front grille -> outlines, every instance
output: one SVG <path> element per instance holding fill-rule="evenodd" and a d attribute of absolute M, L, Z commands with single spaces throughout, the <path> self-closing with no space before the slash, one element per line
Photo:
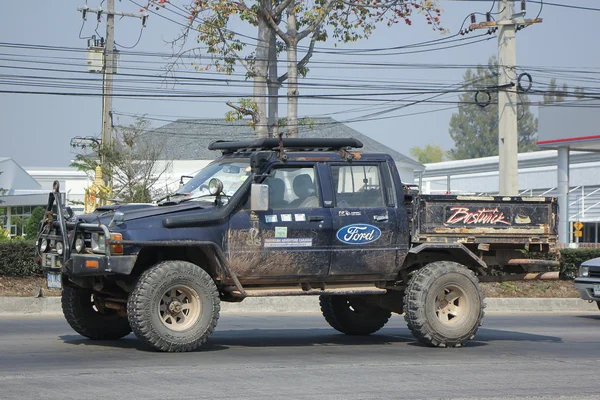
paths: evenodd
<path fill-rule="evenodd" d="M 589 270 L 589 277 L 600 278 L 600 270 Z"/>

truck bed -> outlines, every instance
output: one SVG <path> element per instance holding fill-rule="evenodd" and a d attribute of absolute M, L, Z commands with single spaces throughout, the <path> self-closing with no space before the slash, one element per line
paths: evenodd
<path fill-rule="evenodd" d="M 516 246 L 529 244 L 548 244 L 554 247 L 556 243 L 558 202 L 555 197 L 485 196 L 437 195 L 418 195 L 413 200 L 412 243 L 472 243 L 503 244 Z M 544 250 L 549 251 L 548 246 L 544 246 Z"/>

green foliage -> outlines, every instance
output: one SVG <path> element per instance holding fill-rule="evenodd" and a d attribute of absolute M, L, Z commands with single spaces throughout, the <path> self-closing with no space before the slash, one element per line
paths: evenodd
<path fill-rule="evenodd" d="M 576 87 L 573 92 L 574 96 L 578 99 L 584 99 L 585 97 L 585 91 L 583 87 Z"/>
<path fill-rule="evenodd" d="M 314 126 L 315 120 L 309 117 L 298 118 L 298 126 L 302 126 L 307 128 L 308 129 L 313 130 Z M 288 124 L 288 119 L 286 118 L 280 118 L 278 121 L 278 126 L 281 128 L 286 127 Z"/>
<path fill-rule="evenodd" d="M 498 95 L 494 90 L 490 91 L 490 104 L 483 108 L 474 103 L 475 91 L 498 86 L 498 66 L 496 58 L 491 57 L 487 66 L 479 66 L 474 70 L 468 68 L 463 78 L 467 82 L 464 86 L 465 92 L 459 96 L 458 113 L 453 114 L 450 122 L 449 133 L 456 146 L 449 153 L 451 159 L 468 159 L 498 155 L 498 107 L 497 103 Z M 529 109 L 528 98 L 525 94 L 519 93 L 518 116 L 518 144 L 519 152 L 537 151 L 536 138 L 538 122 Z M 480 95 L 485 98 L 485 93 Z"/>
<path fill-rule="evenodd" d="M 548 87 L 543 96 L 543 104 L 550 104 L 564 102 L 566 99 L 574 97 L 578 99 L 585 98 L 585 92 L 583 87 L 575 87 L 572 94 L 570 93 L 567 84 L 563 84 L 562 89 L 558 89 L 556 79 L 552 78 Z"/>
<path fill-rule="evenodd" d="M 7 191 L 8 190 L 0 187 L 0 196 L 3 196 Z M 2 204 L 4 202 L 1 198 L 0 200 L 0 204 Z M 0 175 L 4 172 L 0 171 Z"/>
<path fill-rule="evenodd" d="M 25 234 L 27 238 L 31 240 L 35 240 L 37 236 L 40 226 L 40 224 L 44 216 L 45 211 L 43 207 L 37 206 L 32 212 L 31 216 L 27 220 L 25 224 Z"/>
<path fill-rule="evenodd" d="M 22 276 L 41 275 L 43 271 L 41 267 L 35 262 L 36 255 L 34 242 L 25 240 L 0 241 L 0 275 L 11 276 Z"/>
<path fill-rule="evenodd" d="M 225 103 L 230 107 L 234 109 L 229 111 L 225 115 L 225 121 L 230 122 L 234 121 L 241 120 L 246 116 L 250 116 L 251 118 L 248 122 L 248 126 L 254 127 L 259 117 L 258 114 L 258 108 L 256 103 L 253 99 L 245 98 L 241 98 L 238 102 L 238 106 L 230 102 Z"/>
<path fill-rule="evenodd" d="M 11 219 L 11 223 L 15 225 L 16 227 L 16 237 L 21 237 L 23 233 L 24 223 L 23 219 L 21 217 L 17 216 L 12 216 Z"/>
<path fill-rule="evenodd" d="M 433 145 L 429 144 L 424 147 L 414 147 L 410 149 L 410 154 L 421 163 L 425 164 L 428 163 L 434 163 L 444 161 L 447 159 L 447 153 L 438 145 Z"/>
<path fill-rule="evenodd" d="M 574 279 L 577 275 L 580 264 L 585 261 L 595 258 L 600 257 L 600 248 L 574 248 L 576 249 L 567 248 L 565 249 L 560 249 L 559 254 L 537 253 L 535 252 L 525 253 L 527 258 L 532 259 L 547 259 L 560 261 L 560 266 L 553 271 L 559 271 L 562 279 Z"/>

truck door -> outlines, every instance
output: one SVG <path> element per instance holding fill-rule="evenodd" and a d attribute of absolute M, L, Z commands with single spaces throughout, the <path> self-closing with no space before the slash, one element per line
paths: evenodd
<path fill-rule="evenodd" d="M 228 255 L 230 266 L 241 279 L 265 279 L 276 277 L 294 281 L 299 277 L 307 278 L 325 276 L 328 272 L 330 264 L 332 227 L 332 221 L 329 209 L 323 209 L 320 182 L 314 165 L 288 165 L 272 169 L 263 183 L 269 185 L 270 201 L 269 211 L 251 212 L 248 206 L 233 215 L 230 221 Z"/>
<path fill-rule="evenodd" d="M 361 275 L 384 276 L 395 275 L 398 270 L 396 259 L 399 246 L 408 248 L 407 243 L 400 244 L 399 222 L 406 224 L 407 217 L 403 207 L 399 213 L 396 202 L 393 185 L 387 164 L 383 163 L 352 162 L 352 164 L 330 165 L 334 202 L 334 206 L 331 210 L 333 223 L 332 262 L 329 275 Z"/>

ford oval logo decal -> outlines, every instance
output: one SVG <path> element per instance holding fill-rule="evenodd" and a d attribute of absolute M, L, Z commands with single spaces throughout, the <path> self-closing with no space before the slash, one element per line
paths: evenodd
<path fill-rule="evenodd" d="M 359 245 L 371 243 L 379 239 L 381 235 L 381 232 L 379 228 L 375 226 L 367 224 L 353 224 L 342 227 L 338 230 L 336 236 L 339 241 L 346 244 L 355 245 Z"/>

